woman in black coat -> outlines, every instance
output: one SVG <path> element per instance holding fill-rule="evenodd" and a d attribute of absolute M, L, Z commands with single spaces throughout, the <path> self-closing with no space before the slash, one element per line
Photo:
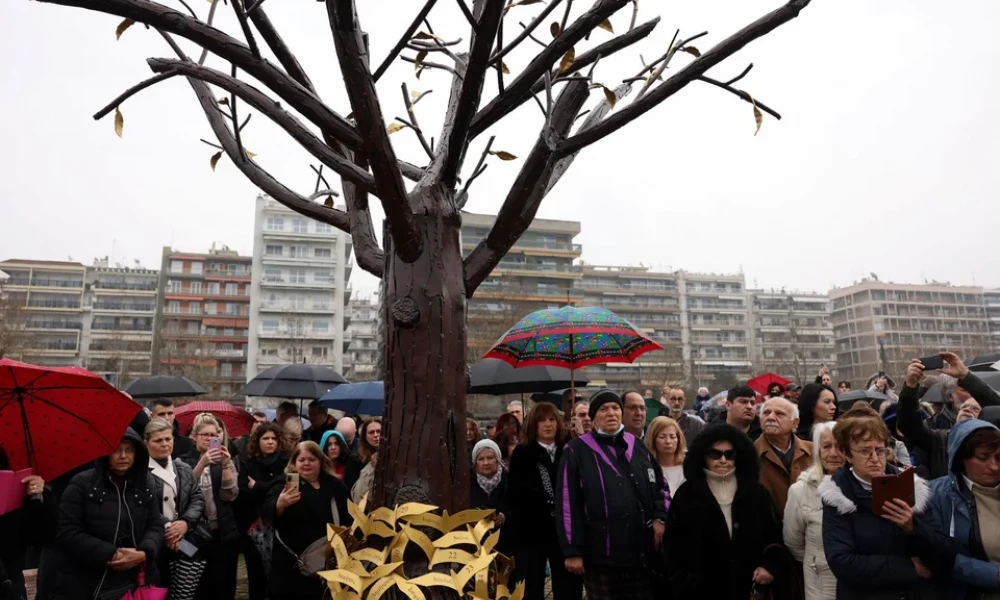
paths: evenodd
<path fill-rule="evenodd" d="M 264 600 L 267 596 L 267 576 L 262 559 L 247 532 L 264 515 L 264 507 L 270 490 L 284 480 L 284 470 L 288 463 L 288 455 L 281 450 L 281 441 L 282 429 L 276 423 L 264 423 L 249 437 L 244 468 L 239 474 L 239 485 L 240 493 L 237 499 L 237 514 L 243 539 L 241 544 L 247 568 L 249 600 Z"/>
<path fill-rule="evenodd" d="M 148 471 L 148 455 L 142 440 L 135 431 L 128 429 L 115 452 L 97 461 L 95 468 L 76 475 L 68 485 L 61 498 L 58 530 L 54 546 L 58 555 L 44 575 L 50 598 L 82 600 L 118 600 L 128 591 L 136 587 L 140 567 L 145 569 L 147 583 L 158 583 L 156 560 L 163 543 L 163 519 L 152 476 Z"/>
<path fill-rule="evenodd" d="M 782 535 L 781 527 L 771 496 L 759 482 L 758 458 L 753 445 L 746 435 L 728 424 L 709 425 L 697 436 L 688 450 L 684 463 L 685 482 L 672 498 L 669 509 L 663 547 L 667 574 L 674 599 L 746 600 L 751 594 L 752 587 L 772 584 L 780 566 Z"/>
<path fill-rule="evenodd" d="M 173 428 L 165 419 L 153 418 L 145 427 L 146 446 L 150 456 L 149 467 L 155 486 L 155 492 L 166 522 L 164 526 L 164 547 L 158 562 L 162 583 L 172 591 L 171 600 L 189 600 L 194 597 L 204 566 L 203 562 L 182 552 L 179 546 L 184 539 L 193 544 L 194 533 L 204 512 L 205 502 L 191 468 L 179 458 L 171 458 L 174 451 Z"/>
<path fill-rule="evenodd" d="M 931 494 L 927 483 L 919 477 L 914 478 L 915 505 L 911 508 L 903 499 L 884 503 L 885 517 L 873 514 L 871 483 L 873 477 L 886 473 L 896 473 L 896 468 L 887 465 L 889 433 L 882 420 L 875 415 L 847 413 L 834 427 L 834 438 L 848 462 L 817 488 L 823 504 L 823 545 L 829 567 L 837 579 L 837 600 L 933 599 L 937 597 L 929 581 L 934 575 L 947 577 L 951 574 L 956 556 L 949 539 L 942 535 L 929 507 Z"/>
<path fill-rule="evenodd" d="M 58 505 L 51 490 L 46 488 L 44 480 L 37 476 L 30 476 L 24 480 L 25 497 L 20 508 L 0 515 L 0 599 L 25 600 L 27 596 L 23 574 L 26 551 L 29 546 L 38 548 L 55 538 L 58 513 Z M 2 446 L 0 446 L 0 470 L 10 470 L 9 459 Z"/>
<path fill-rule="evenodd" d="M 347 526 L 354 522 L 347 509 L 348 489 L 333 474 L 332 465 L 316 443 L 311 441 L 300 443 L 294 451 L 286 468 L 286 473 L 299 473 L 298 487 L 279 485 L 272 486 L 265 505 L 264 516 L 275 528 L 275 538 L 272 556 L 271 570 L 268 576 L 269 600 L 320 600 L 327 591 L 326 582 L 317 576 L 306 576 L 300 573 L 296 558 L 317 540 L 326 540 L 328 523 Z"/>
<path fill-rule="evenodd" d="M 814 424 L 831 421 L 836 418 L 837 410 L 837 394 L 831 386 L 815 383 L 809 383 L 801 390 L 797 405 L 799 409 L 800 419 L 795 435 L 804 441 L 812 441 L 812 429 Z"/>
<path fill-rule="evenodd" d="M 558 479 L 557 467 L 561 458 L 566 436 L 564 426 L 554 405 L 543 402 L 537 404 L 529 413 L 524 426 L 524 443 L 516 447 L 511 455 L 507 487 L 507 502 L 508 518 L 501 537 L 515 558 L 514 579 L 526 581 L 524 600 L 541 600 L 544 596 L 546 560 L 551 568 L 553 596 L 555 600 L 578 599 L 582 596 L 583 579 L 566 571 L 555 524 L 555 486 Z"/>

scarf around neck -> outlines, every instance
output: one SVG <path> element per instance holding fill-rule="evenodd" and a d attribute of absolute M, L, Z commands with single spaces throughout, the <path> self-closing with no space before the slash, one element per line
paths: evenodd
<path fill-rule="evenodd" d="M 488 478 L 478 473 L 476 475 L 478 484 L 488 496 L 496 489 L 500 482 L 502 477 L 502 469 L 498 468 L 497 472 L 493 476 Z"/>

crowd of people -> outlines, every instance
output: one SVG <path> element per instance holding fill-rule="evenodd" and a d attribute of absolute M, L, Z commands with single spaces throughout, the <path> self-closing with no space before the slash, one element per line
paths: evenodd
<path fill-rule="evenodd" d="M 899 390 L 885 377 L 872 383 L 892 399 L 876 407 L 864 400 L 848 408 L 837 403 L 849 382 L 834 387 L 826 370 L 807 385 L 776 386 L 763 396 L 739 384 L 711 407 L 707 389 L 700 389 L 690 405 L 683 389 L 663 388 L 657 417 L 649 416 L 644 393 L 601 390 L 586 399 L 571 392 L 563 399 L 566 413 L 544 401 L 528 410 L 518 401 L 485 433 L 471 417 L 465 426 L 471 466 L 471 507 L 494 509 L 500 533 L 497 549 L 514 559 L 513 585 L 524 581 L 526 600 L 541 600 L 549 579 L 554 600 L 655 599 L 795 599 L 1000 598 L 1000 397 L 951 353 L 942 354 L 947 366 L 933 376 L 943 391 L 940 409 L 922 404 L 930 378 L 919 360 L 910 363 Z M 144 580 L 168 588 L 170 600 L 230 600 L 235 597 L 238 556 L 245 557 L 250 600 L 320 600 L 326 584 L 314 574 L 326 564 L 327 524 L 350 525 L 349 498 L 357 502 L 372 488 L 381 438 L 380 419 L 334 418 L 316 403 L 310 404 L 306 428 L 293 403 L 280 405 L 274 421 L 257 412 L 251 434 L 230 440 L 224 421 L 206 412 L 196 417 L 187 436 L 179 434 L 171 400 L 162 399 L 135 419 L 113 454 L 52 481 L 27 478 L 23 507 L 0 517 L 0 599 L 26 599 L 23 572 L 28 547 L 40 547 L 36 599 L 119 600 Z M 880 477 L 914 470 L 913 497 L 874 503 Z M 9 467 L 0 441 L 0 470 Z"/>

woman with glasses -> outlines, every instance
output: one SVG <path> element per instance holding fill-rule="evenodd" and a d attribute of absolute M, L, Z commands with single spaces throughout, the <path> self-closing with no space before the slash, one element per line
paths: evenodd
<path fill-rule="evenodd" d="M 824 506 L 822 529 L 824 551 L 831 571 L 837 580 L 837 599 L 916 599 L 937 597 L 929 581 L 934 575 L 946 577 L 950 574 L 955 556 L 948 541 L 937 530 L 937 524 L 928 510 L 930 493 L 927 481 L 914 477 L 915 504 L 912 508 L 904 499 L 894 499 L 883 504 L 884 515 L 878 517 L 873 510 L 873 479 L 880 475 L 898 473 L 895 468 L 887 465 L 889 433 L 881 419 L 876 415 L 850 411 L 834 426 L 833 435 L 847 462 L 829 479 L 820 484 L 819 493 Z"/>
<path fill-rule="evenodd" d="M 664 559 L 672 596 L 679 599 L 746 600 L 754 590 L 772 584 L 781 564 L 781 528 L 771 496 L 760 483 L 757 454 L 751 441 L 743 432 L 726 423 L 708 426 L 694 440 L 684 459 L 685 482 L 673 496 L 668 513 L 664 545 Z"/>
<path fill-rule="evenodd" d="M 200 554 L 206 559 L 206 566 L 196 596 L 196 600 L 233 600 L 236 592 L 236 575 L 240 537 L 235 512 L 232 505 L 239 493 L 237 469 L 230 454 L 224 428 L 216 417 L 208 413 L 201 413 L 195 419 L 191 432 L 200 458 L 193 470 L 205 502 L 205 509 L 195 535 Z"/>

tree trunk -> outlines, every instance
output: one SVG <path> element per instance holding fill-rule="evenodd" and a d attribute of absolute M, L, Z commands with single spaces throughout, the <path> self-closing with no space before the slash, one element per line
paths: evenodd
<path fill-rule="evenodd" d="M 376 475 L 374 499 L 377 506 L 391 506 L 410 501 L 430 503 L 453 513 L 468 507 L 470 459 L 465 439 L 466 394 L 468 383 L 466 363 L 466 300 L 460 236 L 461 216 L 449 207 L 448 212 L 420 213 L 415 216 L 422 244 L 421 255 L 411 264 L 398 258 L 386 236 L 383 310 L 385 366 L 385 419 Z M 453 207 L 454 203 L 435 198 L 433 202 L 416 202 L 415 206 Z M 454 193 L 446 190 L 432 188 L 414 192 L 418 194 Z"/>

